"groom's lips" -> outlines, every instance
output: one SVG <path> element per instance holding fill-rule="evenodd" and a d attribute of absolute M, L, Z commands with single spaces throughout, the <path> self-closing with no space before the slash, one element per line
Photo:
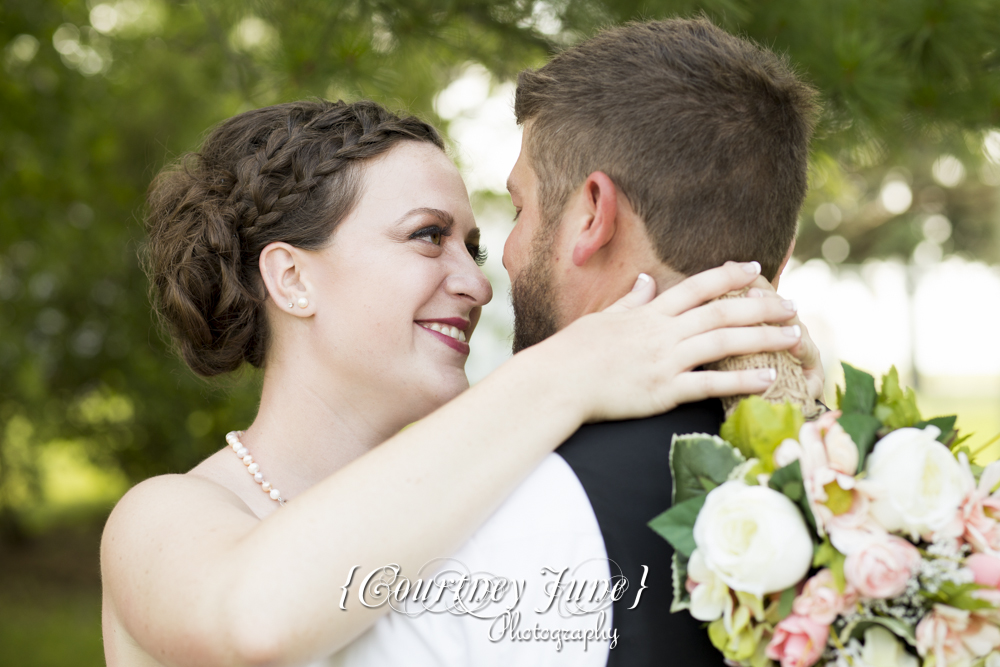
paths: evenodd
<path fill-rule="evenodd" d="M 420 320 L 414 321 L 418 325 L 436 323 L 454 327 L 466 333 L 467 337 L 471 337 L 471 322 L 461 318 L 439 318 L 441 319 Z M 469 355 L 471 347 L 466 343 L 459 341 L 445 334 L 435 331 L 424 326 L 419 326 L 419 328 L 434 336 L 447 345 L 464 355 Z"/>

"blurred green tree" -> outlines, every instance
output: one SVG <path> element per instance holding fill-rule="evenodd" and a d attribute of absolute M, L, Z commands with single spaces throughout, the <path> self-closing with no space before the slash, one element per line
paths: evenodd
<path fill-rule="evenodd" d="M 1000 122 L 1000 9 L 994 0 L 812 0 L 572 0 L 324 0 L 176 2 L 157 0 L 6 0 L 0 8 L 0 110 L 0 527 L 12 534 L 20 514 L 38 500 L 37 446 L 58 437 L 79 439 L 97 464 L 121 468 L 132 482 L 160 472 L 181 472 L 218 447 L 225 429 L 252 420 L 258 379 L 253 371 L 223 383 L 198 381 L 175 359 L 150 316 L 145 283 L 137 261 L 144 194 L 150 179 L 164 163 L 195 147 L 206 128 L 244 109 L 310 96 L 372 99 L 434 119 L 433 97 L 470 62 L 479 62 L 502 80 L 610 22 L 705 13 L 725 27 L 787 53 L 824 95 L 825 110 L 815 146 L 813 190 L 805 209 L 798 255 L 816 256 L 836 234 L 839 260 L 911 253 L 918 242 L 997 261 L 997 187 L 1000 183 L 1000 134 L 989 134 Z"/>

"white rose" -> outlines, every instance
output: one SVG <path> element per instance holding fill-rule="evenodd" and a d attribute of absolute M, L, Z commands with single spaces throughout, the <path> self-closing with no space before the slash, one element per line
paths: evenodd
<path fill-rule="evenodd" d="M 888 532 L 903 531 L 913 539 L 929 535 L 947 526 L 954 518 L 962 501 L 971 489 L 959 463 L 944 444 L 936 441 L 941 431 L 932 425 L 923 429 L 905 428 L 891 432 L 877 443 L 867 462 L 868 478 L 877 496 L 870 513 Z"/>
<path fill-rule="evenodd" d="M 798 508 L 783 494 L 763 486 L 750 486 L 740 481 L 729 481 L 710 491 L 694 525 L 694 539 L 705 565 L 733 590 L 746 592 L 760 596 L 785 589 L 801 581 L 810 569 L 813 553 L 813 545 L 809 531 Z"/>
<path fill-rule="evenodd" d="M 907 653 L 902 645 L 891 632 L 880 626 L 873 626 L 865 631 L 864 636 L 865 641 L 861 656 L 864 667 L 920 667 L 917 658 Z"/>
<path fill-rule="evenodd" d="M 702 621 L 710 622 L 722 617 L 728 607 L 732 607 L 732 599 L 729 589 L 719 577 L 707 567 L 700 551 L 696 549 L 692 554 L 688 563 L 688 576 L 697 585 L 691 592 L 691 598 L 690 611 L 693 617 Z"/>

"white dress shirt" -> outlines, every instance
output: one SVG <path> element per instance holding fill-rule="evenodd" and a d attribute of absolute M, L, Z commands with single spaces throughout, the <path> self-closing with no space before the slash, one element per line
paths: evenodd
<path fill-rule="evenodd" d="M 410 598 L 397 606 L 407 613 L 392 610 L 352 644 L 314 667 L 380 667 L 403 665 L 418 667 L 511 667 L 603 667 L 607 662 L 612 631 L 611 596 L 606 594 L 611 572 L 600 528 L 582 485 L 567 463 L 558 454 L 550 454 L 435 576 L 439 579 L 486 573 L 519 582 L 521 594 L 512 610 L 518 587 L 512 585 L 501 594 L 494 588 L 496 602 L 485 604 L 473 614 L 456 612 L 454 592 L 437 589 L 442 602 L 418 604 Z M 363 572 L 359 572 L 350 590 L 356 605 Z M 517 612 L 515 639 L 509 629 Z M 402 574 L 416 581 L 416 572 Z"/>

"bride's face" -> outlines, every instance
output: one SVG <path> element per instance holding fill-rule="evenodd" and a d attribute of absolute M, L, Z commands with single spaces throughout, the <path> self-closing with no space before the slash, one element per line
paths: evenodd
<path fill-rule="evenodd" d="M 318 300 L 311 330 L 314 346 L 325 358 L 324 370 L 333 371 L 338 388 L 353 401 L 375 401 L 399 408 L 405 419 L 421 417 L 469 387 L 464 368 L 482 306 L 492 299 L 492 287 L 475 260 L 480 242 L 468 195 L 458 170 L 441 150 L 428 143 L 405 141 L 365 166 L 359 203 L 335 231 L 331 243 L 318 253 L 315 271 Z"/>

